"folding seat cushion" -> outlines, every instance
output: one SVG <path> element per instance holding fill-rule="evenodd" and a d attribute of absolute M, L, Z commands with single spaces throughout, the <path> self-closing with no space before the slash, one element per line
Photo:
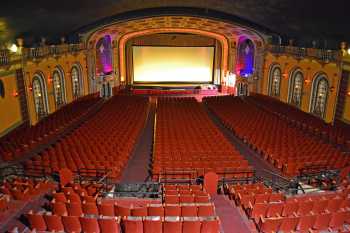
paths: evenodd
<path fill-rule="evenodd" d="M 80 203 L 73 202 L 70 202 L 66 203 L 66 206 L 68 213 L 69 216 L 78 216 L 78 217 L 82 215 L 83 213 L 82 208 Z"/>
<path fill-rule="evenodd" d="M 178 195 L 179 194 L 177 190 L 165 190 L 164 193 L 166 195 Z"/>
<path fill-rule="evenodd" d="M 30 225 L 30 227 L 33 231 L 34 228 L 36 231 L 44 231 L 48 228 L 47 227 L 46 223 L 42 214 L 36 214 L 32 211 L 30 211 L 27 215 L 26 213 L 26 218 L 27 218 Z"/>
<path fill-rule="evenodd" d="M 306 216 L 301 216 L 299 220 L 299 222 L 297 226 L 296 230 L 301 233 L 305 233 L 309 232 L 309 230 L 313 227 L 316 220 L 316 215 L 308 215 Z"/>
<path fill-rule="evenodd" d="M 299 217 L 284 217 L 283 219 L 282 217 L 282 222 L 279 228 L 279 231 L 282 232 L 294 232 L 297 226 L 299 221 Z"/>
<path fill-rule="evenodd" d="M 103 216 L 99 218 L 98 221 L 101 233 L 119 233 L 121 232 L 120 227 L 120 218 L 115 217 Z"/>
<path fill-rule="evenodd" d="M 119 206 L 120 205 L 115 205 L 114 209 L 115 211 L 115 215 L 118 216 L 131 216 L 131 209 L 129 207 Z"/>
<path fill-rule="evenodd" d="M 124 217 L 122 222 L 123 230 L 124 228 L 124 233 L 143 233 L 143 224 L 142 217 L 137 217 L 127 216 L 129 217 Z"/>
<path fill-rule="evenodd" d="M 114 211 L 114 204 L 110 203 L 102 203 L 98 204 L 99 215 L 106 216 L 115 216 Z"/>
<path fill-rule="evenodd" d="M 201 229 L 200 233 L 218 233 L 220 232 L 219 227 L 219 219 L 215 217 L 216 218 L 208 218 L 202 219 L 201 224 Z"/>
<path fill-rule="evenodd" d="M 178 204 L 179 202 L 179 196 L 177 195 L 165 195 L 164 200 L 165 204 Z"/>
<path fill-rule="evenodd" d="M 196 217 L 197 215 L 197 206 L 193 205 L 182 205 L 181 208 L 181 216 L 186 217 Z"/>
<path fill-rule="evenodd" d="M 68 213 L 66 206 L 66 203 L 62 202 L 60 202 L 52 201 L 51 204 L 52 208 L 52 212 L 56 215 L 63 216 L 63 215 L 67 215 Z"/>
<path fill-rule="evenodd" d="M 64 231 L 64 227 L 62 221 L 61 216 L 55 215 L 50 215 L 46 214 L 45 216 L 44 214 L 44 219 L 46 223 L 48 232 L 49 231 L 56 231 L 54 232 Z"/>
<path fill-rule="evenodd" d="M 182 222 L 179 217 L 171 217 L 167 216 L 164 221 L 163 224 L 163 232 L 166 233 L 182 233 Z"/>
<path fill-rule="evenodd" d="M 201 217 L 214 216 L 215 214 L 214 206 L 212 204 L 208 204 L 204 205 L 200 204 L 202 205 L 198 205 L 198 216 Z"/>
<path fill-rule="evenodd" d="M 163 217 L 164 215 L 164 209 L 162 205 L 149 205 L 147 208 L 148 216 L 159 216 Z"/>
<path fill-rule="evenodd" d="M 62 222 L 64 226 L 65 232 L 70 233 L 82 232 L 81 231 L 81 227 L 79 219 L 79 217 L 75 216 L 62 216 Z"/>
<path fill-rule="evenodd" d="M 178 193 L 181 195 L 192 195 L 192 191 L 187 189 L 180 189 Z"/>
<path fill-rule="evenodd" d="M 260 231 L 265 233 L 278 232 L 280 226 L 282 222 L 282 218 L 268 218 L 260 217 L 259 223 L 259 227 Z"/>
<path fill-rule="evenodd" d="M 143 217 L 148 215 L 147 211 L 147 207 L 142 207 L 138 208 L 135 208 L 131 210 L 131 214 L 132 216 L 136 216 Z"/>
<path fill-rule="evenodd" d="M 143 232 L 146 233 L 162 233 L 163 231 L 162 221 L 161 217 L 147 216 L 149 217 L 145 217 L 143 221 Z"/>
<path fill-rule="evenodd" d="M 178 205 L 165 205 L 164 208 L 164 215 L 167 216 L 181 216 L 181 207 Z"/>
<path fill-rule="evenodd" d="M 182 233 L 200 233 L 201 227 L 201 222 L 198 217 L 185 217 L 184 216 L 182 225 L 183 223 Z"/>

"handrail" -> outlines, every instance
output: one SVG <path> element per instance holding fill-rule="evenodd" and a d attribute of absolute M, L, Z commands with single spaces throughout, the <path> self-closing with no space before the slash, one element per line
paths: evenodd
<path fill-rule="evenodd" d="M 277 54 L 289 54 L 299 58 L 309 57 L 317 59 L 327 63 L 330 62 L 340 62 L 341 58 L 341 52 L 337 50 L 318 49 L 316 48 L 306 48 L 291 46 L 274 45 L 268 44 L 266 47 L 268 51 Z"/>

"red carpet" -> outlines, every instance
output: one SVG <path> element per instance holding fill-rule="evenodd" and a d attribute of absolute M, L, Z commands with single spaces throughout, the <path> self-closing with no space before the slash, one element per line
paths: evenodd
<path fill-rule="evenodd" d="M 253 231 L 250 229 L 248 219 L 244 219 L 244 218 L 239 212 L 238 208 L 237 208 L 231 204 L 231 202 L 222 195 L 217 195 L 212 197 L 212 200 L 215 206 L 216 213 L 219 217 L 221 222 L 221 229 L 223 233 L 249 233 Z"/>

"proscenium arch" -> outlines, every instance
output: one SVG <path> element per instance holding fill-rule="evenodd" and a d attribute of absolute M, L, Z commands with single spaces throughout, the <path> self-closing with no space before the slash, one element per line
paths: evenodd
<path fill-rule="evenodd" d="M 126 64 L 125 47 L 128 40 L 138 37 L 142 36 L 155 34 L 160 33 L 183 33 L 194 34 L 208 37 L 213 38 L 217 40 L 221 43 L 222 56 L 221 57 L 221 70 L 220 81 L 222 81 L 224 76 L 228 70 L 228 63 L 229 43 L 227 38 L 223 35 L 216 33 L 206 31 L 197 29 L 181 28 L 156 28 L 152 29 L 147 29 L 128 33 L 122 36 L 119 40 L 119 77 L 121 82 L 126 82 Z"/>

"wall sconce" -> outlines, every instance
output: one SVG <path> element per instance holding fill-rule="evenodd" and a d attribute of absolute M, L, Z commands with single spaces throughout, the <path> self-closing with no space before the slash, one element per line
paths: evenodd
<path fill-rule="evenodd" d="M 347 96 L 350 96 L 350 91 L 348 91 L 347 94 Z"/>
<path fill-rule="evenodd" d="M 31 87 L 30 85 L 28 88 L 29 91 L 32 91 L 33 89 L 32 85 Z"/>
<path fill-rule="evenodd" d="M 12 94 L 13 97 L 18 97 L 19 94 L 15 89 Z"/>
<path fill-rule="evenodd" d="M 305 81 L 305 84 L 308 84 L 312 81 L 308 79 L 305 79 L 304 83 Z"/>
<path fill-rule="evenodd" d="M 335 87 L 333 86 L 330 87 L 330 92 L 333 92 L 335 89 Z"/>
<path fill-rule="evenodd" d="M 48 83 L 51 84 L 53 80 L 53 79 L 50 75 L 48 78 Z"/>

